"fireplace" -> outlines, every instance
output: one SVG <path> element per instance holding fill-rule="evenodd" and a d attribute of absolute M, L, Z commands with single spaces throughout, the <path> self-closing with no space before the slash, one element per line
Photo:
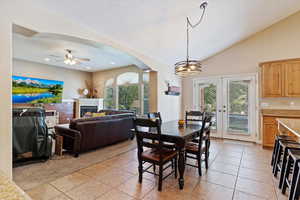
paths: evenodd
<path fill-rule="evenodd" d="M 83 117 L 85 113 L 90 112 L 96 112 L 102 109 L 103 109 L 103 99 L 91 99 L 79 98 L 81 99 L 76 99 L 76 118 L 80 118 Z"/>
<path fill-rule="evenodd" d="M 88 112 L 94 113 L 98 111 L 98 106 L 81 106 L 80 109 L 80 117 L 82 117 Z"/>

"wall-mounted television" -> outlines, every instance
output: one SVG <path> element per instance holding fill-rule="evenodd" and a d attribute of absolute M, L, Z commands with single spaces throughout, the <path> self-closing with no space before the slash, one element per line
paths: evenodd
<path fill-rule="evenodd" d="M 23 103 L 29 104 L 44 103 L 60 103 L 62 100 L 63 84 L 65 83 L 62 81 L 50 80 L 35 78 L 19 76 L 13 76 L 12 79 L 12 91 L 13 95 L 12 96 L 13 102 L 14 104 Z"/>

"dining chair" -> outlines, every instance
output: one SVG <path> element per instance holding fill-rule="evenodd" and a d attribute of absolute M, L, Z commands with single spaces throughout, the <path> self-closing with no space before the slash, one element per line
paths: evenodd
<path fill-rule="evenodd" d="M 199 133 L 199 138 L 196 143 L 195 140 L 187 143 L 185 149 L 185 163 L 186 165 L 198 168 L 198 172 L 199 176 L 202 176 L 201 164 L 202 160 L 202 155 L 204 155 L 205 166 L 207 170 L 208 168 L 209 149 L 210 145 L 208 137 L 204 137 L 205 132 L 210 132 L 211 125 L 211 116 L 206 116 L 202 122 L 202 124 L 201 129 Z M 192 160 L 197 160 L 197 166 L 192 164 L 187 163 L 187 158 L 194 159 Z M 210 133 L 206 134 L 210 135 Z"/>
<path fill-rule="evenodd" d="M 185 120 L 186 124 L 191 123 L 195 123 L 200 122 L 204 119 L 205 115 L 205 112 L 197 111 L 186 111 L 185 116 Z"/>
<path fill-rule="evenodd" d="M 134 125 L 136 134 L 138 151 L 138 159 L 139 165 L 138 169 L 139 173 L 139 182 L 142 183 L 143 172 L 146 172 L 155 175 L 159 177 L 158 191 L 162 191 L 162 181 L 169 176 L 175 172 L 175 178 L 177 178 L 177 160 L 178 152 L 173 149 L 165 148 L 161 136 L 161 124 L 158 119 L 154 121 L 147 119 L 136 118 L 134 121 Z M 171 167 L 173 162 L 175 166 L 167 176 L 163 176 L 163 171 Z M 157 174 L 149 170 L 153 165 L 157 165 L 159 168 L 159 173 Z M 148 163 L 152 164 L 144 169 L 143 164 Z M 155 140 L 157 142 L 151 142 L 151 140 Z M 156 130 L 154 133 L 154 127 Z"/>
<path fill-rule="evenodd" d="M 160 122 L 162 122 L 162 120 L 160 112 L 152 112 L 148 113 L 148 119 L 153 119 L 151 120 L 159 119 Z"/>

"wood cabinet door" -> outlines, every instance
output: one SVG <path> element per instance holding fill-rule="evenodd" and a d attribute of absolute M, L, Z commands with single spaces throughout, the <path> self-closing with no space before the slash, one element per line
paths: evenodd
<path fill-rule="evenodd" d="M 262 75 L 261 73 L 262 83 L 261 87 L 262 91 L 262 97 L 280 97 L 284 96 L 283 87 L 284 67 L 285 66 L 281 63 L 267 63 L 269 64 L 264 64 L 262 67 Z"/>
<path fill-rule="evenodd" d="M 295 61 L 293 62 L 289 62 L 285 64 L 285 96 L 290 97 L 300 97 L 300 61 Z"/>
<path fill-rule="evenodd" d="M 273 124 L 265 123 L 263 125 L 263 146 L 266 147 L 273 147 L 274 145 L 275 138 L 277 134 L 278 130 L 277 125 L 272 123 Z"/>

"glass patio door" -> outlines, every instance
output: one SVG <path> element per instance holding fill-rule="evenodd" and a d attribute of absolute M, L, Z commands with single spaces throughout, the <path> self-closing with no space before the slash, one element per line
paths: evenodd
<path fill-rule="evenodd" d="M 221 105 L 220 98 L 220 91 L 222 91 L 221 83 L 221 79 L 204 79 L 206 80 L 201 80 L 197 81 L 195 94 L 196 94 L 196 110 L 199 110 L 203 112 L 207 112 L 211 114 L 213 116 L 212 119 L 212 136 L 217 137 L 222 137 L 221 130 L 220 132 L 222 125 L 222 113 L 218 112 L 220 109 L 220 103 Z"/>
<path fill-rule="evenodd" d="M 195 107 L 199 110 L 211 113 L 213 116 L 213 127 L 212 136 L 224 138 L 252 141 L 254 138 L 255 134 L 256 105 L 255 76 L 241 76 L 237 77 L 221 77 L 195 80 L 194 91 L 194 96 L 195 94 L 194 103 Z"/>
<path fill-rule="evenodd" d="M 237 139 L 244 140 L 253 140 L 255 131 L 256 102 L 255 81 L 255 76 L 248 76 L 244 77 L 237 77 L 223 78 L 222 82 L 223 88 L 223 125 L 223 138 Z"/>

